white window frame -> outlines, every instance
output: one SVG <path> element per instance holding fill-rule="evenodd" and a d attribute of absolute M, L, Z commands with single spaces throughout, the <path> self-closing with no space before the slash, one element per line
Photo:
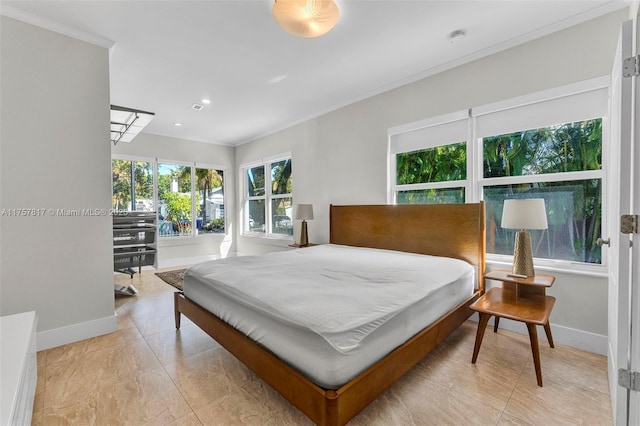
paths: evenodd
<path fill-rule="evenodd" d="M 192 168 L 192 183 L 193 193 L 192 200 L 194 215 L 197 224 L 197 205 L 195 205 L 195 196 L 198 190 L 196 186 L 195 173 L 195 168 L 206 169 L 211 169 L 223 172 L 223 180 L 222 185 L 224 212 L 224 233 L 209 233 L 197 234 L 197 226 L 194 228 L 195 238 L 210 238 L 216 235 L 226 235 L 228 222 L 227 217 L 227 198 L 226 191 L 227 171 L 225 166 L 206 163 L 200 163 L 196 162 Z"/>
<path fill-rule="evenodd" d="M 146 162 L 152 164 L 153 176 L 153 201 L 157 212 L 157 180 L 156 159 L 149 157 L 127 156 L 120 155 L 114 154 L 111 158 L 111 167 L 113 167 L 113 160 L 129 161 L 136 162 Z M 111 193 L 113 196 L 113 179 L 111 182 Z"/>
<path fill-rule="evenodd" d="M 388 199 L 391 204 L 397 203 L 397 192 L 406 191 L 425 190 L 430 189 L 465 188 L 465 198 L 467 198 L 471 185 L 470 173 L 472 172 L 469 159 L 469 151 L 471 143 L 471 134 L 469 130 L 469 110 L 463 110 L 391 128 L 387 131 L 389 141 L 388 146 L 388 183 Z M 462 180 L 409 184 L 397 184 L 396 173 L 396 166 L 397 154 L 401 153 L 417 151 L 460 142 L 466 142 L 467 156 L 467 178 Z"/>
<path fill-rule="evenodd" d="M 603 99 L 609 88 L 610 80 L 608 75 L 483 106 L 468 109 L 467 170 L 467 184 L 465 192 L 465 202 L 477 202 L 483 199 L 483 191 L 486 186 L 526 183 L 598 179 L 602 180 L 601 229 L 602 235 L 608 235 L 607 207 L 610 197 L 608 193 L 607 172 L 610 162 L 608 155 L 610 141 L 608 99 Z M 484 178 L 483 174 L 482 141 L 483 137 L 545 127 L 595 118 L 602 118 L 602 169 L 596 170 L 536 175 Z M 389 142 L 388 151 L 388 202 L 394 204 L 398 190 L 460 187 L 460 181 L 441 182 L 429 184 L 396 185 L 396 154 L 400 152 L 409 152 L 397 145 L 398 135 L 428 127 L 444 125 L 456 118 L 460 118 L 467 111 L 460 111 L 455 113 L 445 115 L 388 129 Z M 593 264 L 564 260 L 542 259 L 536 258 L 536 267 L 551 271 L 569 271 L 574 273 L 597 276 L 606 276 L 607 271 L 606 256 L 602 256 L 602 264 Z M 554 122 L 543 116 L 537 117 L 534 110 L 537 106 L 545 109 L 552 105 L 559 112 L 560 118 Z M 508 123 L 498 132 L 483 132 L 479 120 L 494 114 L 493 130 L 502 123 Z M 512 264 L 512 256 L 487 253 L 487 262 L 506 266 Z M 579 110 L 566 107 L 577 99 L 581 102 Z M 430 143 L 414 149 L 424 149 L 446 144 Z M 516 119 L 524 117 L 527 124 L 522 126 Z"/>
<path fill-rule="evenodd" d="M 240 223 L 242 223 L 242 235 L 246 236 L 261 237 L 266 238 L 292 240 L 294 236 L 285 234 L 273 233 L 272 214 L 272 200 L 282 198 L 291 198 L 293 204 L 293 193 L 281 194 L 272 194 L 271 164 L 286 160 L 290 160 L 293 168 L 292 154 L 289 152 L 277 155 L 263 158 L 258 161 L 242 164 L 240 168 L 242 187 L 242 207 L 240 210 Z M 257 200 L 265 200 L 265 232 L 251 231 L 249 225 L 249 211 L 248 207 L 249 201 L 253 201 Z M 252 168 L 264 166 L 265 180 L 265 194 L 262 196 L 249 196 L 249 185 L 247 177 L 247 171 Z"/>
<path fill-rule="evenodd" d="M 114 154 L 111 161 L 117 160 L 152 163 L 153 171 L 153 196 L 155 209 L 157 213 L 159 208 L 158 173 L 158 164 L 160 163 L 191 167 L 191 216 L 193 224 L 197 224 L 197 207 L 195 204 L 197 190 L 195 179 L 195 168 L 205 168 L 219 170 L 223 172 L 223 193 L 226 183 L 227 177 L 227 167 L 222 165 L 216 164 L 203 163 L 145 157 L 121 155 Z M 171 237 L 161 237 L 158 233 L 158 241 L 164 241 L 185 240 L 197 238 L 203 238 L 222 237 L 228 235 L 228 224 L 226 211 L 227 199 L 227 194 L 224 195 L 225 215 L 225 233 L 215 233 L 197 234 L 196 230 L 197 226 L 193 226 L 190 234 Z M 111 183 L 112 188 L 110 193 L 113 193 L 113 183 Z"/>
<path fill-rule="evenodd" d="M 159 175 L 158 170 L 158 166 L 160 163 L 180 166 L 186 166 L 190 167 L 191 191 L 191 209 L 190 216 L 192 220 L 192 228 L 190 233 L 185 235 L 171 236 L 163 236 L 158 233 L 158 240 L 181 240 L 195 237 L 194 221 L 195 215 L 194 204 L 195 206 L 194 179 L 194 163 L 182 161 L 165 159 L 156 159 L 155 168 L 156 192 L 157 208 L 159 209 L 160 206 L 159 201 L 159 193 L 157 185 Z"/>

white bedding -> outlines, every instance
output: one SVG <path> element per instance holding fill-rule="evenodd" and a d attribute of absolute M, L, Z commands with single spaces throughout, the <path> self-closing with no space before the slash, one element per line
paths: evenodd
<path fill-rule="evenodd" d="M 338 387 L 473 294 L 475 272 L 472 266 L 460 260 L 390 251 L 333 245 L 321 245 L 308 248 L 259 256 L 236 257 L 202 263 L 188 269 L 184 278 L 185 295 L 272 351 L 321 386 L 329 388 Z"/>

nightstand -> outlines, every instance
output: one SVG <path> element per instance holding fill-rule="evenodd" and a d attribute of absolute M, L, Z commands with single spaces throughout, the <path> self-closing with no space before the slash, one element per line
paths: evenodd
<path fill-rule="evenodd" d="M 536 325 L 540 325 L 544 328 L 550 347 L 554 347 L 553 340 L 549 323 L 549 318 L 556 299 L 546 295 L 546 289 L 554 283 L 555 277 L 551 275 L 539 274 L 533 277 L 523 278 L 511 276 L 509 271 L 501 270 L 495 270 L 484 275 L 485 279 L 502 281 L 502 288 L 492 288 L 470 306 L 471 309 L 478 312 L 480 317 L 475 342 L 472 363 L 476 363 L 477 358 L 488 321 L 491 316 L 495 316 L 494 333 L 498 328 L 499 318 L 505 318 L 525 323 L 529 334 L 538 385 L 542 387 L 542 378 Z"/>

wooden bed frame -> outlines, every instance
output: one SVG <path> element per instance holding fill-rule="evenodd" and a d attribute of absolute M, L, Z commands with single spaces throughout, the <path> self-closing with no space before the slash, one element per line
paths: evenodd
<path fill-rule="evenodd" d="M 346 423 L 406 373 L 471 315 L 469 305 L 484 293 L 485 249 L 485 221 L 483 202 L 471 204 L 413 205 L 330 206 L 330 243 L 386 249 L 459 258 L 477 267 L 477 287 L 472 296 L 337 390 L 327 390 L 316 385 L 264 348 L 180 293 L 174 295 L 176 328 L 180 328 L 180 314 L 184 314 L 313 421 L 320 425 L 342 425 Z"/>

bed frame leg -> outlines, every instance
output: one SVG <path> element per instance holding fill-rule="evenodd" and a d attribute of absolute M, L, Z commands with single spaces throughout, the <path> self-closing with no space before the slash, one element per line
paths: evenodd
<path fill-rule="evenodd" d="M 179 310 L 179 299 L 182 293 L 180 292 L 175 292 L 174 295 L 174 307 L 175 325 L 176 329 L 180 329 L 181 323 L 181 314 Z"/>

